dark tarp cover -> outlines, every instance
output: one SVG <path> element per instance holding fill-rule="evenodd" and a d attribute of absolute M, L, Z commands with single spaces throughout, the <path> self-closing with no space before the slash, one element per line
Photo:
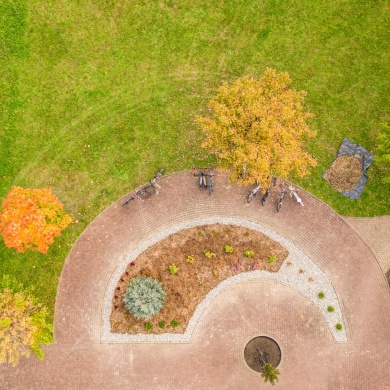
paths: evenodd
<path fill-rule="evenodd" d="M 356 187 L 349 191 L 346 192 L 338 191 L 343 195 L 352 199 L 358 199 L 361 195 L 368 178 L 366 172 L 368 168 L 372 163 L 374 156 L 369 152 L 361 146 L 353 142 L 346 138 L 345 137 L 341 144 L 335 159 L 341 156 L 354 156 L 358 158 L 362 164 L 363 168 L 362 175 L 360 180 Z M 325 180 L 326 176 L 326 172 L 322 176 Z"/>

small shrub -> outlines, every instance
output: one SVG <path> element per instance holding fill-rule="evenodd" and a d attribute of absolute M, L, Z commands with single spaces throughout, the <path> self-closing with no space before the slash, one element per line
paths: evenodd
<path fill-rule="evenodd" d="M 179 269 L 175 264 L 173 264 L 168 267 L 168 268 L 171 275 L 173 275 L 177 274 L 177 273 Z"/>
<path fill-rule="evenodd" d="M 165 321 L 161 321 L 158 323 L 158 327 L 162 329 L 164 329 L 166 326 L 166 322 Z"/>
<path fill-rule="evenodd" d="M 171 327 L 175 328 L 176 327 L 180 325 L 180 324 L 177 320 L 173 319 L 170 323 Z"/>
<path fill-rule="evenodd" d="M 206 250 L 203 252 L 206 257 L 210 259 L 211 259 L 211 258 L 216 256 L 215 253 L 212 252 L 208 250 Z"/>
<path fill-rule="evenodd" d="M 342 330 L 343 326 L 342 328 L 342 324 L 338 323 L 336 325 L 336 329 L 338 330 Z"/>
<path fill-rule="evenodd" d="M 254 252 L 250 250 L 246 250 L 248 251 L 244 251 L 244 256 L 250 258 L 254 256 Z"/>
<path fill-rule="evenodd" d="M 161 283 L 154 279 L 149 277 L 140 276 L 135 278 L 134 278 L 128 286 L 125 294 L 123 300 L 126 307 L 135 318 L 142 319 L 148 319 L 159 312 L 165 303 L 166 293 Z"/>
<path fill-rule="evenodd" d="M 313 277 L 309 277 L 308 280 L 310 282 L 314 282 L 314 278 Z"/>
<path fill-rule="evenodd" d="M 325 293 L 321 291 L 321 292 L 318 293 L 318 298 L 322 299 L 325 298 Z"/>
<path fill-rule="evenodd" d="M 292 264 L 292 262 L 288 261 L 287 264 L 287 266 L 291 266 Z"/>
<path fill-rule="evenodd" d="M 226 244 L 224 248 L 226 253 L 233 253 L 234 251 L 234 250 L 233 246 L 227 245 Z"/>
<path fill-rule="evenodd" d="M 193 255 L 189 255 L 188 254 L 187 259 L 186 261 L 191 264 L 193 264 L 195 260 L 194 256 Z"/>
<path fill-rule="evenodd" d="M 148 331 L 152 331 L 153 327 L 153 326 L 154 325 L 149 322 L 148 322 L 144 324 L 144 329 Z"/>
<path fill-rule="evenodd" d="M 276 256 L 271 256 L 267 259 L 267 263 L 272 263 L 276 261 L 277 260 Z"/>
<path fill-rule="evenodd" d="M 197 233 L 198 238 L 199 237 L 203 237 L 204 236 L 203 232 L 199 231 Z"/>
<path fill-rule="evenodd" d="M 276 383 L 274 382 L 279 380 L 278 377 L 280 374 L 279 370 L 271 364 L 269 363 L 265 363 L 263 366 L 263 373 L 262 371 L 261 376 L 266 384 L 268 381 L 273 385 Z"/>
<path fill-rule="evenodd" d="M 244 236 L 247 237 L 248 237 L 250 233 L 248 232 L 244 232 Z"/>
<path fill-rule="evenodd" d="M 213 229 L 211 233 L 214 237 L 217 236 L 219 234 L 218 231 L 214 230 Z"/>
<path fill-rule="evenodd" d="M 334 310 L 335 310 L 333 306 L 328 306 L 327 309 L 328 312 L 334 312 Z"/>

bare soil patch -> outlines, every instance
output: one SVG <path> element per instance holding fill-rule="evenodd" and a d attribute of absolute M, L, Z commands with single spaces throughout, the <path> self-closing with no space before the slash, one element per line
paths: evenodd
<path fill-rule="evenodd" d="M 187 229 L 172 235 L 150 247 L 139 256 L 135 261 L 130 263 L 118 282 L 112 301 L 112 312 L 110 318 L 112 332 L 133 334 L 142 333 L 184 333 L 187 325 L 197 306 L 209 291 L 215 287 L 223 280 L 238 273 L 254 270 L 265 270 L 271 272 L 277 272 L 285 259 L 288 255 L 288 251 L 278 243 L 262 233 L 242 227 L 231 225 L 213 224 Z M 148 320 L 135 319 L 126 308 L 123 302 L 123 297 L 130 280 L 138 276 L 147 276 L 156 279 L 162 283 L 167 295 L 165 304 L 159 313 Z M 177 274 L 171 274 L 168 267 L 175 264 L 178 269 Z M 233 247 L 233 253 L 226 252 L 225 246 Z M 172 320 L 178 321 L 179 325 L 175 327 L 170 325 Z M 144 329 L 146 323 L 150 323 L 153 327 L 148 330 Z"/>
<path fill-rule="evenodd" d="M 357 186 L 361 178 L 363 168 L 361 163 L 357 157 L 351 156 L 341 156 L 336 159 L 326 173 L 325 177 L 331 187 L 338 191 L 348 192 Z"/>
<path fill-rule="evenodd" d="M 263 354 L 263 358 L 269 363 L 276 367 L 280 364 L 281 358 L 281 350 L 279 346 L 276 341 L 268 337 L 264 336 L 259 336 L 250 340 L 247 344 L 244 350 L 244 358 L 249 367 L 253 370 L 259 372 L 263 372 L 263 367 L 261 361 L 260 354 Z"/>

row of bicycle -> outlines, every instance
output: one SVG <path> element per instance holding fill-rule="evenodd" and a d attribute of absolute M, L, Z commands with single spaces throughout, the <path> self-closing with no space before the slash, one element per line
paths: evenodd
<path fill-rule="evenodd" d="M 261 198 L 261 204 L 264 206 L 270 194 L 277 186 L 279 184 L 280 191 L 278 195 L 276 211 L 279 212 L 282 206 L 284 197 L 287 193 L 299 204 L 303 206 L 302 201 L 298 194 L 298 188 L 293 187 L 291 183 L 285 180 L 279 179 L 276 177 L 272 177 L 272 183 L 265 191 Z M 193 168 L 193 175 L 199 177 L 199 187 L 208 190 L 209 196 L 213 193 L 214 185 L 215 168 Z M 143 195 L 150 195 L 150 190 L 156 192 L 159 187 L 156 182 L 157 179 L 161 177 L 164 169 L 160 169 L 156 174 L 152 180 L 132 194 L 121 206 L 127 205 L 131 201 L 137 198 L 141 198 L 142 200 Z M 247 202 L 250 203 L 253 199 L 261 190 L 260 186 L 256 182 L 256 187 L 247 195 Z"/>
<path fill-rule="evenodd" d="M 272 190 L 277 189 L 277 182 L 280 181 L 279 183 L 280 191 L 278 195 L 276 211 L 279 212 L 282 206 L 284 197 L 287 193 L 299 204 L 303 207 L 303 203 L 297 192 L 298 190 L 297 188 L 293 187 L 291 183 L 285 180 L 281 180 L 273 176 L 272 180 L 272 184 L 270 187 L 266 188 L 264 193 L 261 199 L 262 206 L 264 206 Z M 260 186 L 257 183 L 256 186 L 248 195 L 247 197 L 247 201 L 249 204 L 261 189 Z"/>

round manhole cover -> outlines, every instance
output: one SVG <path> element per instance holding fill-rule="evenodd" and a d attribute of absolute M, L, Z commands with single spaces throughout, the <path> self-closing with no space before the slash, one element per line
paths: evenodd
<path fill-rule="evenodd" d="M 276 341 L 268 337 L 264 336 L 259 336 L 250 340 L 245 347 L 244 352 L 244 357 L 245 361 L 249 367 L 253 370 L 261 373 L 263 371 L 262 367 L 264 363 L 269 363 L 276 367 L 280 364 L 281 358 L 281 350 L 279 346 Z"/>

